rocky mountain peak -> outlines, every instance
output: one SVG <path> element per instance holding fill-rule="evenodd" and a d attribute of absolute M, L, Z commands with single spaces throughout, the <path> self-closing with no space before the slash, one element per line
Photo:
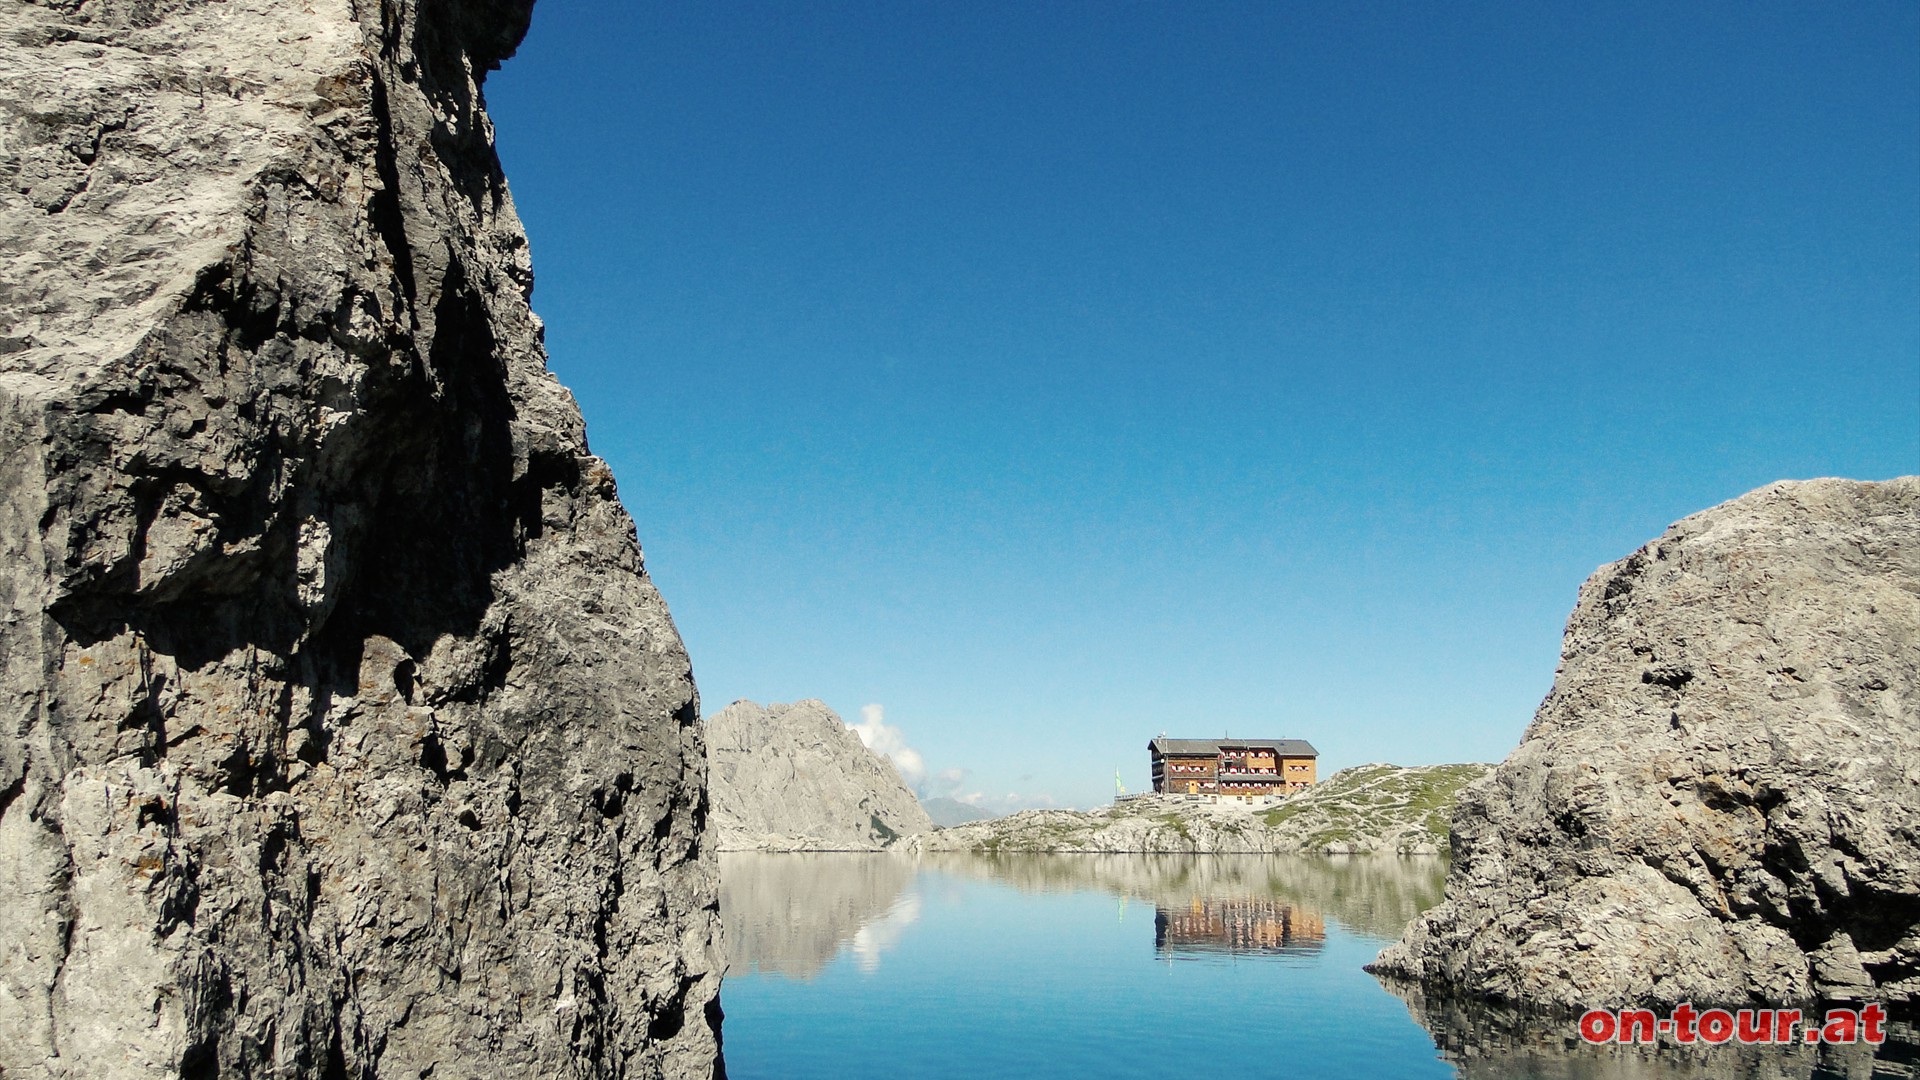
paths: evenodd
<path fill-rule="evenodd" d="M 822 702 L 810 699 L 790 704 L 759 705 L 750 701 L 737 701 L 705 722 L 713 807 L 710 819 L 721 850 L 878 850 L 898 837 L 931 830 L 934 825 L 891 761 L 867 748 L 858 734 Z"/>

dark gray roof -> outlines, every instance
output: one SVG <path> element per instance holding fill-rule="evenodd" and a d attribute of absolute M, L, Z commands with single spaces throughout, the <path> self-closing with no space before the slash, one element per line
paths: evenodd
<path fill-rule="evenodd" d="M 1225 748 L 1272 748 L 1282 757 L 1318 757 L 1317 750 L 1304 740 L 1291 739 L 1175 739 L 1162 737 L 1150 740 L 1149 748 L 1160 752 L 1162 756 L 1213 755 Z"/>

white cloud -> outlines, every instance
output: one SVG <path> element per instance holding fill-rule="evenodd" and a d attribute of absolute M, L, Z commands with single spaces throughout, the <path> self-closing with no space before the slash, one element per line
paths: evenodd
<path fill-rule="evenodd" d="M 877 970 L 883 952 L 897 944 L 907 928 L 917 921 L 921 912 L 921 900 L 918 892 L 910 889 L 892 905 L 884 915 L 861 926 L 853 936 L 850 950 L 860 970 L 869 974 Z"/>
<path fill-rule="evenodd" d="M 980 790 L 954 796 L 957 801 L 994 814 L 1003 815 L 1029 809 L 1072 809 L 1062 805 L 1050 795 L 1045 793 L 1027 794 L 1010 791 L 1000 796 L 989 796 Z"/>
<path fill-rule="evenodd" d="M 957 797 L 969 775 L 969 770 L 961 768 L 948 768 L 938 772 L 929 779 L 922 794 L 928 797 Z"/>
<path fill-rule="evenodd" d="M 908 785 L 918 790 L 923 787 L 927 779 L 927 771 L 921 755 L 907 744 L 899 728 L 886 724 L 882 705 L 869 703 L 861 708 L 861 723 L 848 725 L 869 749 L 890 759 Z"/>
<path fill-rule="evenodd" d="M 948 797 L 996 815 L 1009 814 L 1020 810 L 1040 808 L 1065 808 L 1049 794 L 1008 791 L 1005 795 L 991 796 L 982 791 L 964 791 L 972 773 L 964 768 L 949 768 L 930 773 L 921 754 L 908 744 L 901 730 L 885 721 L 883 705 L 867 704 L 860 709 L 861 722 L 846 725 L 856 733 L 866 747 L 890 760 L 908 786 L 921 798 Z"/>

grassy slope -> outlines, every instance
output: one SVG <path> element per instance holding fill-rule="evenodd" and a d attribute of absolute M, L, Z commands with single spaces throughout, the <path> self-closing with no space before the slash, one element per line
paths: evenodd
<path fill-rule="evenodd" d="M 1446 849 L 1451 809 L 1460 790 L 1492 769 L 1479 763 L 1404 768 L 1391 765 L 1369 765 L 1341 771 L 1316 787 L 1277 806 L 1255 809 L 1239 803 L 1192 803 L 1151 800 L 1129 801 L 1091 811 L 1033 811 L 950 829 L 908 841 L 923 850 L 966 850 L 982 852 L 1060 852 L 1127 851 L 1168 852 L 1401 852 Z"/>
<path fill-rule="evenodd" d="M 1303 847 L 1313 850 L 1374 838 L 1405 837 L 1411 842 L 1422 840 L 1444 849 L 1447 844 L 1452 809 L 1460 789 L 1490 772 L 1491 765 L 1469 763 L 1409 768 L 1377 764 L 1343 770 L 1305 794 L 1256 815 L 1267 828 L 1298 836 Z"/>

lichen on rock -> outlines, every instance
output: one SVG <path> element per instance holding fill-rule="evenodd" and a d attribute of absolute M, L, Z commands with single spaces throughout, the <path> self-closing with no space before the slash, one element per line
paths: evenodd
<path fill-rule="evenodd" d="M 689 664 L 604 464 L 589 453 L 578 408 L 546 369 L 527 247 L 496 159 L 480 85 L 525 33 L 530 3 L 387 0 L 88 2 L 0 7 L 0 665 L 0 1072 L 8 1076 L 709 1076 L 717 1062 L 716 884 L 703 834 L 704 760 Z"/>
<path fill-rule="evenodd" d="M 1875 998 L 1910 1007 L 1920 996 L 1920 477 L 1877 483 L 1826 480 L 1778 483 L 1685 519 L 1636 553 L 1589 578 L 1567 626 L 1559 673 L 1518 748 L 1487 780 L 1465 791 L 1453 821 L 1453 861 L 1445 902 L 1416 921 L 1372 969 L 1443 990 L 1542 1008 L 1773 1004 Z"/>

